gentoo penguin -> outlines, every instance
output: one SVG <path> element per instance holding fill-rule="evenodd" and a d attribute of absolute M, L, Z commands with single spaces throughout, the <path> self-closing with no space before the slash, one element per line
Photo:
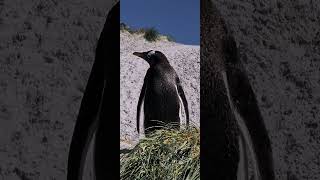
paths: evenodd
<path fill-rule="evenodd" d="M 177 74 L 171 65 L 166 57 L 162 52 L 158 51 L 151 50 L 146 52 L 134 52 L 133 54 L 147 61 L 150 66 L 146 73 L 138 102 L 137 109 L 137 130 L 139 134 L 140 114 L 143 103 L 144 117 L 144 124 L 145 134 L 147 135 L 155 130 L 159 129 L 163 126 L 167 124 L 172 124 L 173 127 L 180 128 L 180 109 L 181 107 L 180 102 L 181 100 L 184 107 L 186 118 L 187 127 L 189 124 L 189 118 L 188 105 L 180 80 Z"/>
<path fill-rule="evenodd" d="M 201 129 L 201 171 L 202 179 L 237 180 L 248 180 L 248 163 L 249 159 L 253 163 L 255 180 L 275 180 L 271 144 L 265 125 L 258 107 L 256 98 L 251 86 L 245 69 L 240 60 L 236 43 L 217 9 L 210 0 L 201 0 L 201 76 L 200 87 L 201 127 L 206 127 Z"/>
<path fill-rule="evenodd" d="M 68 165 L 67 180 L 81 180 L 83 175 L 83 170 L 89 145 L 95 135 L 94 148 L 94 174 L 97 180 L 118 179 L 120 175 L 119 170 L 120 165 L 118 152 L 109 151 L 112 148 L 119 149 L 119 138 L 120 102 L 119 104 L 120 93 L 118 88 L 120 85 L 120 65 L 119 61 L 120 57 L 119 51 L 120 43 L 119 32 L 120 34 L 120 4 L 118 1 L 115 6 L 109 12 L 97 45 L 95 59 L 87 85 L 82 100 L 71 142 L 68 159 Z"/>

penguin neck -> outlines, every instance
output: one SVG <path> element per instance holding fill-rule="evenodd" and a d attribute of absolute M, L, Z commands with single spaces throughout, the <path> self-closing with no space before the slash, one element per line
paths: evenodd
<path fill-rule="evenodd" d="M 147 63 L 151 66 L 149 67 L 154 67 L 160 65 L 170 65 L 169 61 L 167 60 L 158 60 L 160 61 L 153 62 L 149 62 Z"/>

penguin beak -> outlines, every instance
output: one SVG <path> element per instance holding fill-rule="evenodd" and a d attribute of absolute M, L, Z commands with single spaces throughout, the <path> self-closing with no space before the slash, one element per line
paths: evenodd
<path fill-rule="evenodd" d="M 141 58 L 146 59 L 146 57 L 145 53 L 141 52 L 135 52 L 132 54 Z"/>

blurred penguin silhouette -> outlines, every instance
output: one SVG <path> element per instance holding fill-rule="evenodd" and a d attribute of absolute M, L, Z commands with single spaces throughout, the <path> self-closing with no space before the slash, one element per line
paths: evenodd
<path fill-rule="evenodd" d="M 120 94 L 119 90 L 120 82 L 120 61 L 119 63 L 120 56 L 119 52 L 120 42 L 120 37 L 116 35 L 120 33 L 120 4 L 118 1 L 109 12 L 97 45 L 95 59 L 91 72 L 81 104 L 80 110 L 77 119 L 69 151 L 68 164 L 68 169 L 67 180 L 82 180 L 84 166 L 89 145 L 95 134 L 94 149 L 94 172 L 97 180 L 115 179 L 119 179 L 119 166 L 115 163 L 119 161 L 118 153 L 115 155 L 110 152 L 110 147 L 119 147 L 119 139 L 114 138 L 115 133 L 120 127 L 119 123 L 120 115 L 120 109 L 119 100 Z M 113 163 L 113 167 L 109 165 Z"/>
<path fill-rule="evenodd" d="M 215 179 L 228 180 L 249 180 L 248 162 L 250 157 L 252 161 L 255 180 L 275 180 L 272 153 L 272 147 L 264 121 L 260 112 L 256 98 L 244 66 L 240 60 L 238 50 L 235 39 L 229 31 L 224 20 L 212 1 L 208 0 L 201 0 L 201 88 L 200 92 L 201 120 L 201 126 L 209 129 L 201 131 L 201 156 L 205 157 L 200 161 L 207 166 L 201 167 L 201 172 Z"/>

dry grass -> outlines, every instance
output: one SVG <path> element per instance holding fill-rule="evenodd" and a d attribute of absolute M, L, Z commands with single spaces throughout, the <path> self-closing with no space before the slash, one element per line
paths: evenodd
<path fill-rule="evenodd" d="M 187 129 L 175 130 L 168 127 L 157 131 L 146 138 L 142 139 L 136 147 L 128 153 L 121 156 L 121 167 L 120 174 L 121 180 L 134 180 L 132 179 L 147 180 L 158 179 L 183 180 L 187 179 L 192 180 L 200 179 L 200 130 L 194 126 Z"/>

